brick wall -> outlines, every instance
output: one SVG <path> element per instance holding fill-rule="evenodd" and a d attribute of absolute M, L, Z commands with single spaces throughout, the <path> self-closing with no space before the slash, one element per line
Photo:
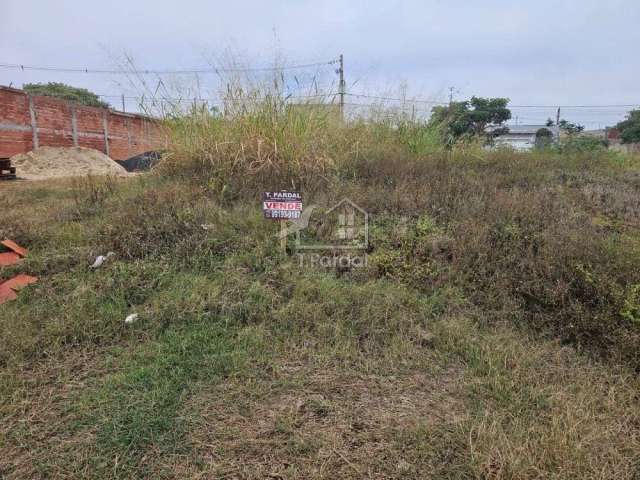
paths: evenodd
<path fill-rule="evenodd" d="M 21 90 L 0 86 L 0 158 L 9 157 L 15 154 L 29 151 L 39 146 L 79 146 L 96 149 L 107 154 L 113 159 L 122 160 L 146 151 L 166 148 L 167 136 L 159 122 L 146 116 L 117 112 L 107 109 L 84 106 L 50 97 L 29 95 Z"/>

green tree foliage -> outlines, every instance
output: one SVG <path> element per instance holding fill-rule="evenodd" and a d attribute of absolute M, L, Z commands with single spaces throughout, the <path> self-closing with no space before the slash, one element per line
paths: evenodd
<path fill-rule="evenodd" d="M 626 119 L 615 126 L 620 132 L 620 136 L 622 143 L 628 144 L 629 143 L 640 143 L 640 108 L 629 112 Z"/>
<path fill-rule="evenodd" d="M 445 137 L 445 141 L 449 144 L 466 137 L 484 137 L 488 140 L 509 130 L 502 124 L 511 118 L 511 113 L 507 106 L 509 99 L 503 98 L 486 98 L 472 97 L 469 101 L 453 102 L 447 106 L 437 106 L 432 109 L 432 115 L 429 122 L 431 126 L 438 127 Z"/>
<path fill-rule="evenodd" d="M 564 120 L 560 120 L 559 125 L 560 129 L 570 134 L 580 133 L 580 132 L 584 131 L 585 126 L 574 123 L 568 121 L 563 119 Z"/>
<path fill-rule="evenodd" d="M 584 126 L 579 124 L 570 122 L 565 119 L 561 119 L 558 124 L 561 130 L 571 135 L 574 134 L 580 133 L 584 130 Z M 549 118 L 546 123 L 546 126 L 550 127 L 555 125 L 555 122 Z"/>
<path fill-rule="evenodd" d="M 607 141 L 602 139 L 586 135 L 569 135 L 567 138 L 562 140 L 558 146 L 558 150 L 562 153 L 580 153 L 599 152 L 607 149 Z"/>
<path fill-rule="evenodd" d="M 63 83 L 50 82 L 48 83 L 32 83 L 23 85 L 23 90 L 30 94 L 48 96 L 54 97 L 88 106 L 108 108 L 109 104 L 100 100 L 96 94 L 86 89 L 74 87 Z"/>
<path fill-rule="evenodd" d="M 553 133 L 547 128 L 540 128 L 536 133 L 536 137 L 535 144 L 537 149 L 543 149 L 547 148 L 552 144 L 553 140 Z"/>

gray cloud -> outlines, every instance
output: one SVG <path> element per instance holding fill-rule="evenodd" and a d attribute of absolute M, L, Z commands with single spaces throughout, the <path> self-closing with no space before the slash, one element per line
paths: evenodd
<path fill-rule="evenodd" d="M 445 98 L 448 86 L 456 86 L 460 95 L 507 96 L 517 105 L 636 104 L 640 102 L 640 65 L 637 60 L 637 47 L 640 43 L 640 2 L 629 0 L 597 1 L 593 0 L 517 2 L 501 0 L 479 2 L 434 0 L 391 2 L 374 0 L 282 1 L 237 0 L 233 2 L 195 0 L 179 2 L 140 0 L 102 2 L 73 0 L 63 2 L 2 0 L 0 7 L 0 63 L 101 67 L 113 64 L 111 53 L 130 52 L 142 68 L 166 67 L 185 68 L 204 64 L 207 56 L 217 57 L 229 48 L 243 56 L 247 63 L 265 65 L 280 51 L 292 62 L 332 58 L 344 52 L 349 84 L 358 81 L 353 89 L 379 93 L 394 91 L 393 86 L 405 81 L 412 93 L 429 98 Z M 0 70 L 0 83 L 19 85 L 31 81 L 63 81 L 105 93 L 118 93 L 128 88 L 116 79 L 93 75 L 35 73 Z M 609 108 L 600 110 L 566 109 L 567 117 L 593 127 L 616 122 L 624 113 L 624 109 Z M 553 110 L 525 109 L 515 112 L 524 121 L 541 121 Z M 320 77 L 327 83 L 336 80 L 329 67 Z"/>

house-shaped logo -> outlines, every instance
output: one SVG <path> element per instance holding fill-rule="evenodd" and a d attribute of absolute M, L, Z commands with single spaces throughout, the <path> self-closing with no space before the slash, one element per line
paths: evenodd
<path fill-rule="evenodd" d="M 345 198 L 323 213 L 317 207 L 312 212 L 306 228 L 296 231 L 296 248 L 302 250 L 365 250 L 369 247 L 368 213 L 348 198 Z"/>

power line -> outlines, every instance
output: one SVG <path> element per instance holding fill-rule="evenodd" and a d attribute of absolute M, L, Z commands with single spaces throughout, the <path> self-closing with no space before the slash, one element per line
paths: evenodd
<path fill-rule="evenodd" d="M 292 65 L 286 65 L 279 67 L 272 66 L 256 67 L 218 68 L 213 67 L 207 68 L 179 69 L 133 69 L 129 71 L 122 69 L 100 69 L 69 67 L 39 66 L 16 64 L 0 64 L 0 68 L 27 71 L 44 71 L 66 73 L 116 74 L 211 74 L 241 72 L 276 71 L 285 70 L 302 69 L 327 65 L 333 65 L 339 61 L 334 59 L 329 61 Z"/>
<path fill-rule="evenodd" d="M 186 96 L 182 97 L 169 97 L 165 96 L 157 97 L 141 95 L 139 96 L 125 96 L 123 97 L 128 100 L 153 99 L 153 98 L 165 100 L 180 101 L 193 101 L 194 99 L 200 101 L 218 101 L 218 98 L 210 98 L 197 96 L 193 97 Z M 367 98 L 397 101 L 402 101 L 408 103 L 425 103 L 441 105 L 449 105 L 445 102 L 439 102 L 423 100 L 414 100 L 393 98 L 389 97 L 375 96 L 346 93 L 344 95 Z M 609 113 L 613 114 L 618 112 L 614 110 L 608 112 L 598 111 L 599 108 L 632 108 L 638 106 L 630 104 L 628 105 L 606 105 L 560 106 L 562 108 L 581 108 L 594 109 L 593 113 Z M 305 95 L 284 95 L 283 99 L 306 99 L 335 97 L 340 93 L 321 93 L 323 94 Z M 559 106 L 538 106 L 506 105 L 508 109 L 519 108 L 538 108 L 555 109 Z M 361 103 L 345 102 L 345 105 L 356 106 L 379 106 L 374 103 Z M 96 94 L 97 96 L 105 98 L 122 98 L 122 94 Z M 269 97 L 264 95 L 256 98 L 263 99 Z M 245 100 L 254 99 L 249 94 Z M 276 97 L 276 94 L 271 97 Z M 244 98 L 239 99 L 244 101 Z"/>
<path fill-rule="evenodd" d="M 0 64 L 0 69 L 9 69 L 25 71 L 41 71 L 67 73 L 108 74 L 124 75 L 131 74 L 155 75 L 166 74 L 209 74 L 272 71 L 303 69 L 328 65 L 340 64 L 340 59 L 331 59 L 333 60 L 294 65 L 251 67 L 217 68 L 213 67 L 207 68 L 179 69 L 144 69 L 138 70 L 114 69 L 43 66 L 38 66 L 18 64 Z M 414 104 L 440 105 L 445 106 L 451 104 L 445 101 L 436 101 L 413 98 L 402 98 L 346 92 L 342 90 L 339 94 L 358 98 L 366 98 L 375 100 L 392 101 Z M 580 109 L 621 108 L 637 108 L 640 103 L 632 104 L 580 105 L 507 105 L 508 108 L 554 109 L 559 107 L 569 109 L 573 108 Z M 122 95 L 99 95 L 103 97 L 114 97 L 122 98 Z M 311 98 L 315 96 L 302 96 L 297 98 Z M 315 95 L 319 97 L 323 95 Z"/>
<path fill-rule="evenodd" d="M 561 108 L 625 108 L 633 108 L 637 107 L 640 103 L 636 104 L 624 104 L 602 105 L 507 105 L 507 108 L 539 108 L 552 109 L 560 107 Z"/>
<path fill-rule="evenodd" d="M 182 97 L 155 96 L 127 96 L 112 94 L 98 94 L 99 97 L 107 99 L 107 98 L 131 100 L 161 104 L 165 102 L 181 104 L 204 103 L 214 106 L 222 107 L 226 104 L 249 102 L 253 100 L 263 100 L 269 97 L 264 96 L 233 99 L 229 99 L 205 97 L 190 97 L 186 96 Z M 406 111 L 412 111 L 416 113 L 431 113 L 430 108 L 426 106 L 417 108 L 410 105 L 399 105 L 387 106 L 374 103 L 363 103 L 345 102 L 344 105 L 353 108 L 362 108 L 375 110 L 381 107 L 383 110 Z M 332 98 L 334 102 L 338 94 L 334 93 L 325 93 L 327 94 L 304 95 L 272 96 L 273 99 L 278 98 L 282 101 L 286 102 L 290 100 L 308 100 L 320 98 Z M 592 112 L 582 110 L 583 113 L 587 113 L 591 116 L 598 117 L 619 115 L 621 111 L 606 111 L 595 109 Z M 517 115 L 520 120 L 540 120 L 527 116 Z M 548 112 L 529 112 L 534 114 L 538 113 L 542 116 L 547 116 Z M 326 105 L 326 103 L 320 103 L 317 105 Z"/>
<path fill-rule="evenodd" d="M 355 97 L 362 98 L 366 98 L 380 100 L 397 101 L 411 103 L 423 103 L 437 105 L 448 105 L 448 102 L 442 102 L 419 99 L 397 98 L 382 96 L 371 95 L 354 93 L 345 93 L 345 95 Z"/>
<path fill-rule="evenodd" d="M 281 100 L 298 99 L 308 99 L 334 97 L 338 94 L 332 93 L 328 93 L 326 94 L 304 95 L 285 95 L 281 97 L 276 95 L 255 97 L 249 96 L 236 99 L 229 99 L 205 97 L 198 96 L 194 97 L 185 96 L 181 97 L 156 96 L 150 95 L 131 96 L 112 94 L 95 94 L 99 97 L 104 98 L 113 98 L 129 100 L 167 101 L 184 102 L 191 102 L 195 101 L 202 102 L 222 102 L 226 101 L 233 102 L 237 102 L 257 100 L 264 100 L 270 98 L 280 98 Z"/>
<path fill-rule="evenodd" d="M 108 74 L 122 75 L 133 74 L 155 75 L 166 74 L 209 74 L 272 71 L 303 69 L 321 66 L 339 64 L 339 58 L 326 61 L 294 65 L 251 67 L 217 68 L 213 67 L 207 68 L 179 69 L 143 69 L 139 70 L 133 69 L 129 71 L 122 69 L 99 69 L 72 67 L 38 66 L 18 64 L 0 64 L 0 69 L 9 69 L 25 71 L 41 71 L 67 73 Z M 608 108 L 637 108 L 640 104 L 635 104 L 577 105 L 507 105 L 508 108 L 554 109 L 559 108 L 593 109 Z M 402 98 L 354 93 L 343 91 L 342 95 L 360 98 L 366 98 L 375 100 L 392 101 L 414 104 L 440 105 L 445 106 L 450 104 L 445 101 L 437 101 L 414 98 Z M 99 95 L 103 97 L 114 97 L 122 98 L 122 95 Z M 303 96 L 295 98 L 306 98 L 319 97 L 324 95 Z"/>
<path fill-rule="evenodd" d="M 554 109 L 559 107 L 564 108 L 633 108 L 638 107 L 640 103 L 636 104 L 620 104 L 598 105 L 507 105 L 507 108 L 535 108 Z M 395 97 L 379 96 L 354 93 L 346 93 L 346 95 L 354 97 L 375 99 L 380 100 L 395 101 L 409 103 L 423 103 L 437 105 L 449 105 L 448 102 L 426 100 L 424 99 L 399 98 Z"/>

